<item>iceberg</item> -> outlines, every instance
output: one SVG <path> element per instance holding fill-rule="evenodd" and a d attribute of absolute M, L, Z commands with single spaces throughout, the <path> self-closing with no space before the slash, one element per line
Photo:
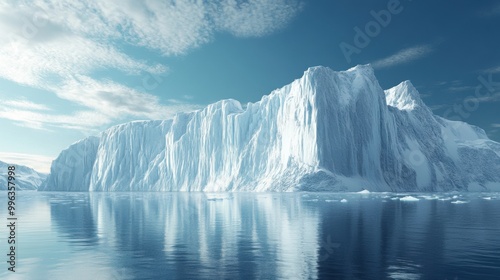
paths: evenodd
<path fill-rule="evenodd" d="M 482 129 L 462 122 L 450 121 L 435 115 L 423 102 L 414 86 L 408 80 L 384 92 L 380 86 L 370 65 L 360 65 L 345 71 L 334 71 L 325 67 L 310 67 L 302 77 L 264 97 L 260 101 L 243 106 L 236 100 L 223 100 L 209 105 L 198 111 L 177 114 L 171 120 L 136 121 L 112 127 L 96 136 L 84 139 L 65 149 L 53 163 L 50 174 L 39 190 L 54 191 L 192 191 L 217 192 L 244 191 L 342 191 L 357 192 L 361 186 L 368 191 L 394 191 L 417 192 L 444 191 L 465 191 L 471 188 L 487 191 L 500 182 L 500 144 L 489 139 Z"/>

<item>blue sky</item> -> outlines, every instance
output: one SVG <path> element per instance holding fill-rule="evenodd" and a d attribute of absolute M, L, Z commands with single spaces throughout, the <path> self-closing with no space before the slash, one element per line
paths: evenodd
<path fill-rule="evenodd" d="M 339 71 L 359 64 L 372 63 L 382 88 L 389 88 L 404 80 L 411 80 L 419 90 L 423 99 L 438 115 L 475 124 L 486 130 L 491 139 L 500 140 L 500 120 L 497 113 L 500 103 L 500 3 L 494 1 L 324 0 L 298 0 L 112 1 L 33 0 L 25 1 L 6 0 L 0 3 L 0 98 L 0 160 L 29 165 L 47 173 L 51 161 L 60 151 L 79 139 L 95 134 L 115 124 L 138 119 L 168 119 L 177 112 L 194 110 L 221 99 L 232 98 L 244 103 L 258 101 L 262 96 L 299 78 L 309 66 L 323 65 Z"/>

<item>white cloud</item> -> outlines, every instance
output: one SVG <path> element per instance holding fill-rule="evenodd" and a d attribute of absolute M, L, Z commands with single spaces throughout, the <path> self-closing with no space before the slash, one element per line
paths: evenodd
<path fill-rule="evenodd" d="M 0 152 L 0 160 L 4 162 L 22 165 L 30 167 L 34 169 L 39 172 L 45 173 L 49 173 L 52 160 L 54 159 L 53 157 L 38 155 L 31 155 L 19 153 Z"/>
<path fill-rule="evenodd" d="M 8 14 L 24 15 L 24 17 L 16 16 L 15 23 L 22 28 L 18 32 L 33 29 L 37 31 L 32 33 L 46 32 L 48 25 L 51 33 L 66 32 L 87 37 L 122 40 L 134 45 L 160 50 L 164 55 L 181 54 L 210 41 L 216 32 L 228 32 L 238 36 L 249 37 L 266 35 L 284 27 L 301 9 L 302 5 L 299 0 L 249 0 L 245 1 L 225 0 L 188 1 L 182 0 L 160 1 L 112 0 L 104 1 L 83 0 L 79 1 L 67 0 L 26 0 L 22 1 L 7 1 L 0 9 L 4 11 L 9 10 Z M 28 28 L 30 22 L 34 22 L 35 28 Z M 36 23 L 40 23 L 41 27 L 37 29 Z"/>
<path fill-rule="evenodd" d="M 74 73 L 84 74 L 88 74 L 95 70 L 110 69 L 116 69 L 131 74 L 137 74 L 141 72 L 162 73 L 166 71 L 166 67 L 161 65 L 150 65 L 143 61 L 136 60 L 129 57 L 125 54 L 118 51 L 115 47 L 76 36 L 65 36 L 60 37 L 56 40 L 41 42 L 33 44 L 30 40 L 24 40 L 12 41 L 0 46 L 0 61 L 2 65 L 9 65 L 9 67 L 0 67 L 0 77 L 22 84 L 33 86 L 41 88 L 46 88 L 50 85 L 67 78 Z"/>
<path fill-rule="evenodd" d="M 214 18 L 217 25 L 221 30 L 225 30 L 237 36 L 244 37 L 255 37 L 267 35 L 286 26 L 292 17 L 301 10 L 302 5 L 299 1 L 281 0 L 276 0 L 272 1 L 264 0 L 253 0 L 246 2 L 231 0 L 219 1 L 220 5 L 217 9 L 211 12 L 213 18 Z"/>
<path fill-rule="evenodd" d="M 157 97 L 146 92 L 165 80 L 155 76 L 166 74 L 168 69 L 165 65 L 150 62 L 135 58 L 125 52 L 121 46 L 126 44 L 158 51 L 165 56 L 183 54 L 212 40 L 216 32 L 228 32 L 236 36 L 247 37 L 263 36 L 282 28 L 301 10 L 300 0 L 254 0 L 158 1 L 112 0 L 108 1 L 36 0 L 0 1 L 0 65 L 9 65 L 0 69 L 0 78 L 55 93 L 58 97 L 84 107 L 80 110 L 65 114 L 49 111 L 50 106 L 17 99 L 3 101 L 4 106 L 0 110 L 0 117 L 15 121 L 19 125 L 40 129 L 49 129 L 60 127 L 73 129 L 94 130 L 119 119 L 130 118 L 156 119 L 167 118 L 180 111 L 190 111 L 200 106 L 176 100 L 163 105 Z M 135 88 L 131 88 L 116 81 L 97 79 L 94 72 L 112 70 L 142 78 L 143 84 Z M 152 77 L 154 81 L 144 85 L 144 80 Z M 184 96 L 184 100 L 192 100 L 190 96 Z"/>
<path fill-rule="evenodd" d="M 420 45 L 413 47 L 404 49 L 394 54 L 382 59 L 376 61 L 370 64 L 375 68 L 385 68 L 407 63 L 424 57 L 434 51 L 433 47 L 430 45 Z"/>

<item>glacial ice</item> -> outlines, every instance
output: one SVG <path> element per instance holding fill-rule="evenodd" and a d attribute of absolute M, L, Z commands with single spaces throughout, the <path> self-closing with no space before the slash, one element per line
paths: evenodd
<path fill-rule="evenodd" d="M 40 189 L 45 190 L 89 191 L 195 191 L 216 192 L 239 191 L 342 191 L 356 192 L 364 188 L 369 191 L 396 191 L 417 192 L 467 190 L 472 185 L 477 190 L 485 191 L 500 186 L 500 144 L 488 139 L 483 130 L 462 122 L 451 121 L 434 115 L 420 98 L 418 92 L 408 80 L 385 92 L 380 86 L 370 65 L 360 65 L 345 71 L 337 72 L 325 67 L 313 67 L 308 69 L 301 78 L 263 97 L 260 101 L 243 106 L 236 100 L 224 100 L 211 104 L 199 111 L 178 114 L 171 120 L 137 121 L 112 127 L 97 136 L 84 139 L 65 149 L 53 163 L 51 173 Z"/>

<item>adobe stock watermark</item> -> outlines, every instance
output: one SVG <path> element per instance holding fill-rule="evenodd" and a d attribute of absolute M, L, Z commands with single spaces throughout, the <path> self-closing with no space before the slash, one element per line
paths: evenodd
<path fill-rule="evenodd" d="M 144 93 L 152 91 L 158 88 L 164 81 L 167 75 L 167 70 L 160 70 L 158 71 L 145 71 L 141 76 L 141 84 L 133 88 L 137 91 L 143 93 Z"/>
<path fill-rule="evenodd" d="M 381 33 L 382 29 L 387 27 L 391 23 L 393 16 L 401 13 L 404 9 L 404 8 L 400 0 L 389 0 L 386 8 L 377 12 L 373 10 L 370 11 L 370 15 L 374 18 L 365 24 L 364 29 L 362 29 L 358 26 L 354 27 L 355 34 L 353 38 L 353 43 L 341 42 L 339 46 L 347 62 L 351 64 L 353 54 L 358 54 L 372 42 L 370 41 Z M 410 2 L 413 0 L 405 0 Z"/>
<path fill-rule="evenodd" d="M 22 22 L 19 26 L 19 30 L 13 30 L 9 35 L 10 43 L 13 44 L 23 41 L 25 42 L 31 40 L 45 27 L 46 27 L 49 21 L 49 16 L 47 12 L 43 9 L 39 9 L 29 17 L 23 17 Z"/>
<path fill-rule="evenodd" d="M 321 243 L 320 246 L 322 253 L 319 257 L 318 260 L 321 262 L 326 261 L 335 251 L 337 249 L 341 246 L 340 245 L 339 243 L 333 243 L 332 240 L 331 235 L 328 235 L 326 239 L 326 241 L 322 240 L 319 242 Z"/>
<path fill-rule="evenodd" d="M 112 271 L 110 277 L 110 279 L 117 280 L 122 280 L 135 279 L 134 275 L 132 274 L 129 268 L 122 267 Z"/>

